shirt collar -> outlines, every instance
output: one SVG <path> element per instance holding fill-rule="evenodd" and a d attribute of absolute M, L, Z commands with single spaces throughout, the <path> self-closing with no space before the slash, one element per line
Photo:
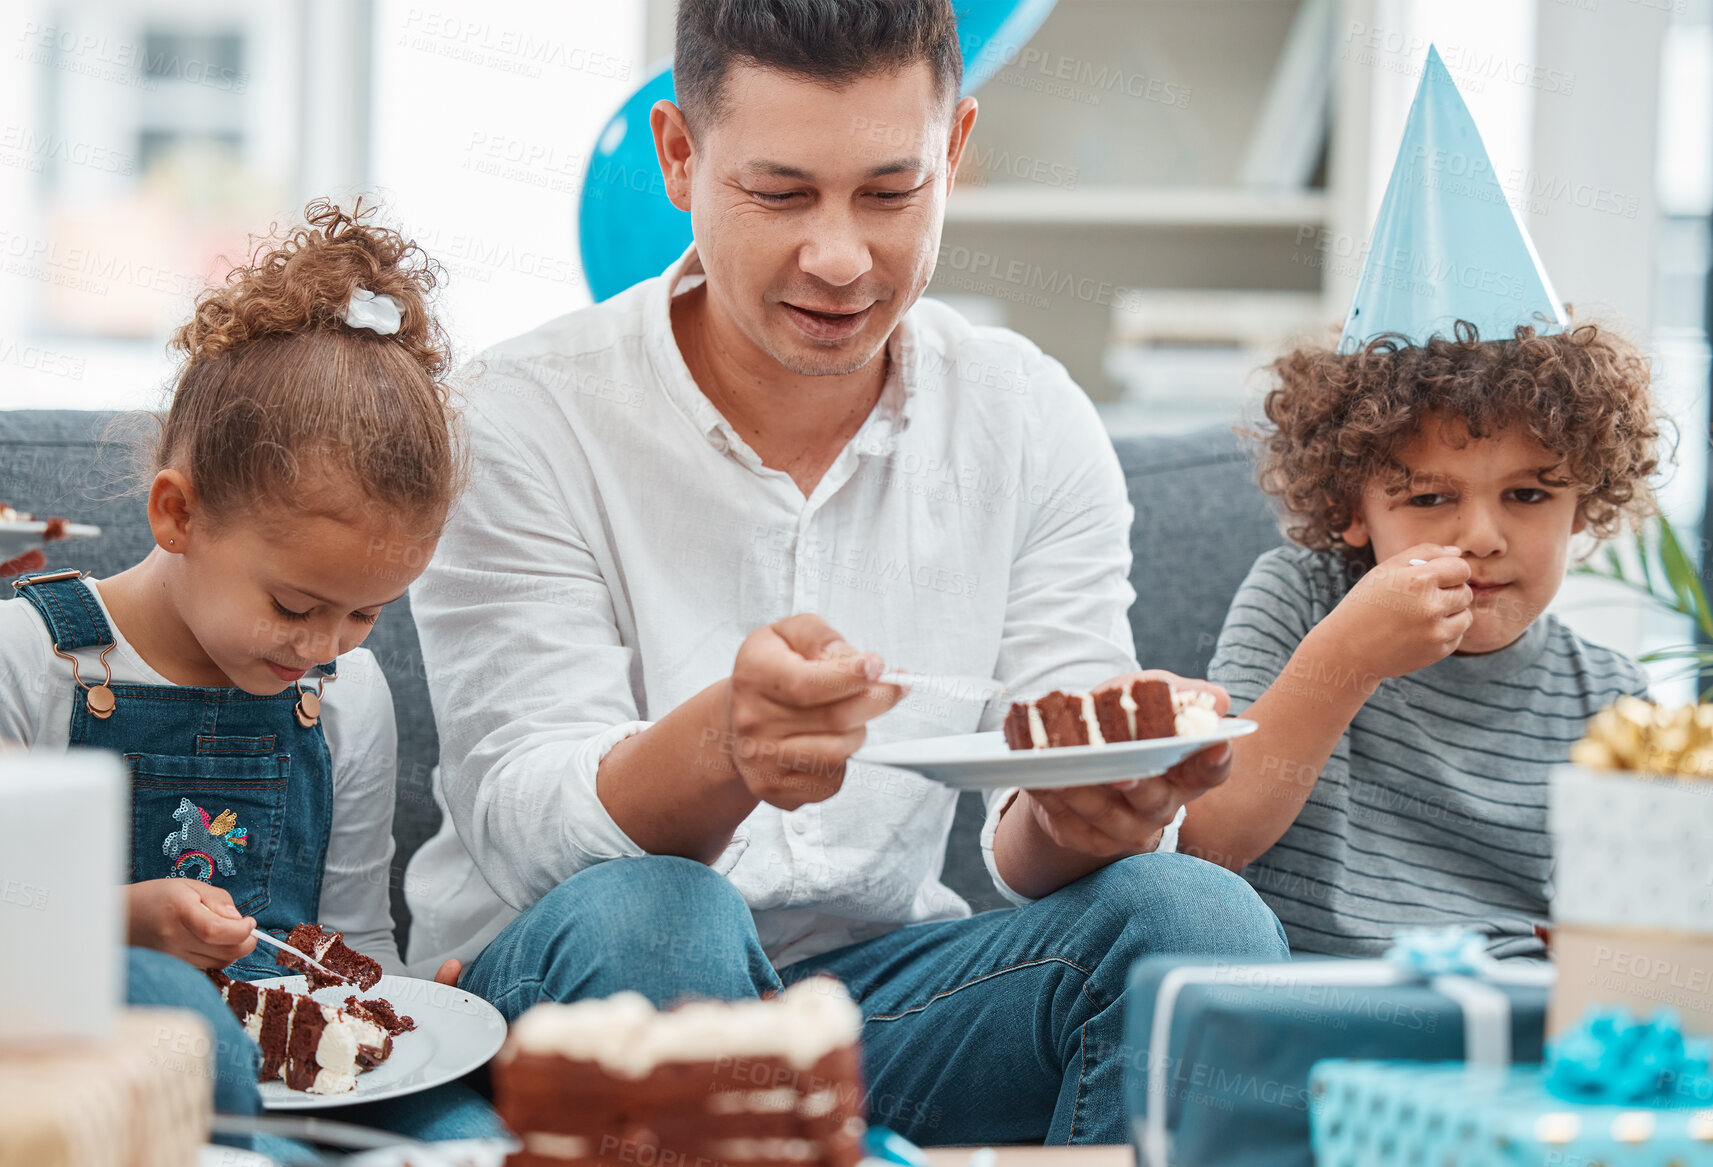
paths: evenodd
<path fill-rule="evenodd" d="M 648 291 L 644 309 L 645 336 L 668 397 L 713 445 L 745 451 L 749 447 L 697 385 L 682 356 L 671 326 L 671 299 L 707 281 L 693 242 Z M 913 309 L 904 315 L 887 342 L 889 364 L 883 389 L 875 407 L 850 444 L 861 454 L 883 454 L 891 451 L 910 422 L 921 377 Z"/>

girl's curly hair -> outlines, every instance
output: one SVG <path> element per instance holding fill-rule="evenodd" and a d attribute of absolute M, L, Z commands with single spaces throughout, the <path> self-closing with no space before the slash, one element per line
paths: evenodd
<path fill-rule="evenodd" d="M 1348 546 L 1341 537 L 1357 514 L 1363 492 L 1377 485 L 1391 494 L 1406 489 L 1409 473 L 1397 456 L 1431 415 L 1460 422 L 1477 441 L 1515 424 L 1563 460 L 1555 470 L 1580 492 L 1579 513 L 1592 533 L 1604 538 L 1655 509 L 1649 479 L 1658 466 L 1661 425 L 1651 393 L 1649 363 L 1631 342 L 1591 323 L 1543 337 L 1524 325 L 1510 339 L 1482 342 L 1474 326 L 1460 320 L 1449 338 L 1438 334 L 1419 347 L 1397 334 L 1382 335 L 1352 354 L 1306 344 L 1287 353 L 1269 367 L 1277 383 L 1264 400 L 1270 428 L 1261 435 L 1260 482 L 1284 506 L 1288 538 L 1313 550 L 1337 549 L 1349 559 L 1367 562 L 1373 550 Z"/>
<path fill-rule="evenodd" d="M 316 513 L 349 514 L 351 504 L 374 503 L 426 534 L 438 532 L 460 485 L 463 467 L 451 394 L 444 383 L 452 361 L 445 333 L 428 307 L 438 268 L 417 245 L 394 230 L 371 224 L 360 200 L 350 213 L 323 199 L 306 207 L 305 225 L 261 239 L 251 259 L 198 297 L 192 318 L 170 340 L 184 360 L 152 459 L 155 472 L 173 466 L 188 473 L 202 501 L 216 521 L 264 507 L 286 507 Z M 345 312 L 356 288 L 395 298 L 403 312 L 400 328 L 389 336 L 345 323 Z"/>

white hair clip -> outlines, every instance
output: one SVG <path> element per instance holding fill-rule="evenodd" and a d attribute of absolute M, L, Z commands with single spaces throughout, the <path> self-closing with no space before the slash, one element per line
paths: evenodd
<path fill-rule="evenodd" d="M 349 327 L 369 329 L 381 335 L 391 335 L 399 331 L 402 323 L 402 307 L 396 299 L 387 294 L 377 294 L 358 286 L 353 292 L 343 320 Z"/>

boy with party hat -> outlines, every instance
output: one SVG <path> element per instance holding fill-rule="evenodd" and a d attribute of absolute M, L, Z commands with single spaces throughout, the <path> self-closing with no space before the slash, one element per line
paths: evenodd
<path fill-rule="evenodd" d="M 1180 848 L 1241 872 L 1282 919 L 1295 952 L 1377 955 L 1400 928 L 1460 925 L 1488 934 L 1495 956 L 1539 955 L 1550 889 L 1546 774 L 1567 756 L 1589 716 L 1623 694 L 1644 694 L 1648 681 L 1633 660 L 1581 640 L 1545 611 L 1561 584 L 1575 535 L 1607 536 L 1649 512 L 1659 433 L 1647 362 L 1629 342 L 1605 328 L 1568 321 L 1525 231 L 1504 196 L 1471 117 L 1436 51 L 1430 49 L 1346 325 L 1336 347 L 1301 345 L 1274 362 L 1260 457 L 1261 485 L 1280 501 L 1293 545 L 1261 556 L 1234 600 L 1208 673 L 1262 729 L 1237 743 L 1231 780 L 1196 803 L 1183 823 Z"/>

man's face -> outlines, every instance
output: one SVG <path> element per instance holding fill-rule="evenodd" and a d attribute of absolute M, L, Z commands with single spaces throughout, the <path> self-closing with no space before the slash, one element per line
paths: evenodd
<path fill-rule="evenodd" d="M 924 290 L 933 272 L 950 178 L 974 115 L 973 99 L 957 105 L 936 90 L 927 64 L 865 77 L 835 89 L 772 69 L 743 65 L 727 72 L 720 111 L 696 129 L 683 182 L 672 195 L 690 211 L 712 311 L 757 349 L 797 375 L 843 375 L 860 369 L 878 354 L 902 316 Z"/>
<path fill-rule="evenodd" d="M 1363 495 L 1357 517 L 1343 537 L 1355 547 L 1371 542 L 1377 563 L 1421 543 L 1457 546 L 1470 566 L 1474 621 L 1460 646 L 1461 653 L 1488 653 L 1512 644 L 1547 607 L 1563 582 L 1572 536 L 1584 526 L 1579 511 L 1580 491 L 1558 478 L 1561 460 L 1516 425 L 1485 438 L 1473 440 L 1460 422 L 1431 414 L 1415 437 L 1398 453 L 1411 478 L 1404 491 L 1389 495 L 1377 479 Z"/>

